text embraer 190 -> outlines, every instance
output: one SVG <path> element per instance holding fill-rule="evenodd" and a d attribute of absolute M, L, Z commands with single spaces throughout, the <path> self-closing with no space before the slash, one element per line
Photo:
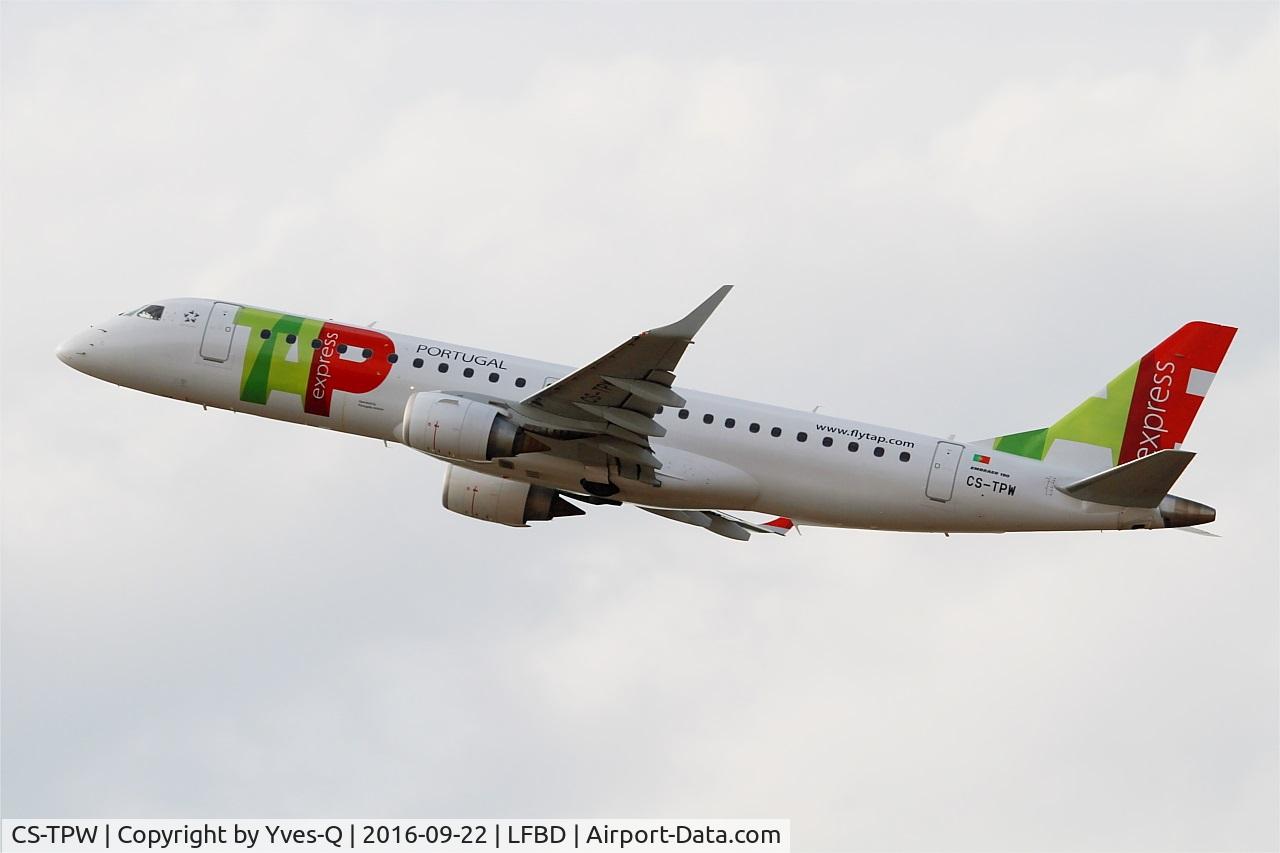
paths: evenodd
<path fill-rule="evenodd" d="M 737 540 L 756 532 L 783 534 L 795 524 L 905 531 L 984 532 L 1165 528 L 1204 524 L 1216 516 L 1209 506 L 1167 494 L 1194 454 L 1180 448 L 1236 329 L 1202 322 L 1187 324 L 1050 427 L 978 441 L 960 442 L 674 387 L 677 366 L 693 338 L 730 289 L 726 285 L 680 321 L 642 333 L 579 369 L 494 352 L 225 302 L 181 297 L 152 304 L 88 328 L 58 347 L 58 358 L 83 373 L 124 386 L 176 399 L 400 443 L 448 462 L 442 502 L 455 513 L 512 526 L 584 513 L 579 505 L 632 503 L 652 513 Z M 778 517 L 760 523 L 728 514 L 749 510 Z"/>

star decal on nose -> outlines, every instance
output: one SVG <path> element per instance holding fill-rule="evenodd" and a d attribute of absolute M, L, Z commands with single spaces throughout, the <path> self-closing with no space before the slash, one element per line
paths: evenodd
<path fill-rule="evenodd" d="M 195 323 L 199 317 L 199 313 L 193 310 L 189 310 L 184 315 L 184 322 L 189 323 Z"/>

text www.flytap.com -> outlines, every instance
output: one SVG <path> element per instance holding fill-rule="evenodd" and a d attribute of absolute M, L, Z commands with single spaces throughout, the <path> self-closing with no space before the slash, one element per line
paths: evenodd
<path fill-rule="evenodd" d="M 876 434 L 865 433 L 855 428 L 844 428 L 823 424 L 815 424 L 815 430 L 852 438 L 856 440 L 909 448 L 915 448 L 915 442 Z"/>

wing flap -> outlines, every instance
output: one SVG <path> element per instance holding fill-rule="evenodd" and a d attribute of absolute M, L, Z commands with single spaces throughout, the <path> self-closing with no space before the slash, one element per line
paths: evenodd
<path fill-rule="evenodd" d="M 624 441 L 611 441 L 595 438 L 586 440 L 608 455 L 613 456 L 634 464 L 647 466 L 656 470 L 662 468 L 662 462 L 656 455 L 641 446 Z"/>
<path fill-rule="evenodd" d="M 666 433 L 666 429 L 657 423 L 653 418 L 639 412 L 623 408 L 598 406 L 582 403 L 576 403 L 577 408 L 625 429 L 640 435 L 651 437 L 663 437 Z"/>
<path fill-rule="evenodd" d="M 626 379 L 610 376 L 604 376 L 608 382 L 636 396 L 658 405 L 680 407 L 686 405 L 686 400 L 667 386 L 650 380 Z"/>

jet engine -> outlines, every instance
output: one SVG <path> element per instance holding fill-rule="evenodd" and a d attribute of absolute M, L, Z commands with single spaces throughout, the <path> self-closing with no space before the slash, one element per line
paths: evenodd
<path fill-rule="evenodd" d="M 418 451 L 448 458 L 469 461 L 483 461 L 546 449 L 545 445 L 533 439 L 498 409 L 487 404 L 436 392 L 420 392 L 412 396 L 406 406 L 402 427 L 402 441 Z"/>
<path fill-rule="evenodd" d="M 450 465 L 445 475 L 442 499 L 445 509 L 470 517 L 516 527 L 526 527 L 530 521 L 545 521 L 553 518 L 585 514 L 584 510 L 567 501 L 554 489 L 487 475 Z"/>

